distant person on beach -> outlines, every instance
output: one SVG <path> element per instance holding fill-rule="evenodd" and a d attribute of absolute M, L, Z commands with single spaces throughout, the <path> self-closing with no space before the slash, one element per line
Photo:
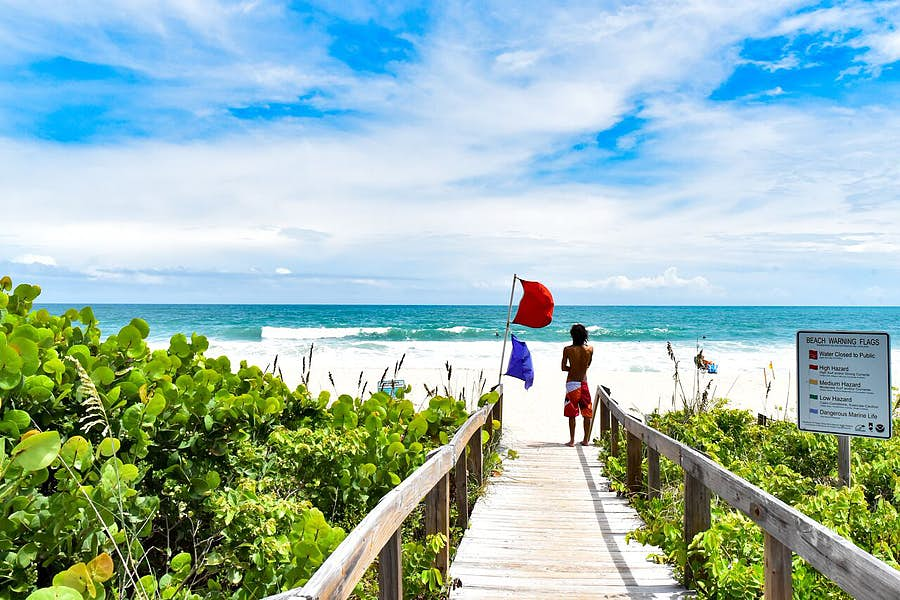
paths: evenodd
<path fill-rule="evenodd" d="M 593 347 L 587 344 L 588 333 L 583 324 L 574 324 L 570 330 L 573 344 L 563 350 L 561 369 L 567 373 L 564 414 L 569 420 L 570 441 L 565 445 L 573 447 L 575 443 L 576 418 L 580 413 L 583 418 L 584 435 L 581 445 L 586 446 L 590 444 L 589 438 L 593 413 L 590 393 L 586 377 L 587 371 L 592 361 Z"/>

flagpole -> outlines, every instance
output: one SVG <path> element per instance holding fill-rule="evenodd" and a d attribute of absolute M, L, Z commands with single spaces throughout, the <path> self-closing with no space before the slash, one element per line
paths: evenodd
<path fill-rule="evenodd" d="M 498 385 L 502 382 L 503 364 L 505 357 L 505 351 L 507 343 L 507 339 L 510 331 L 511 309 L 513 301 L 516 280 L 518 275 L 514 274 L 512 284 L 508 309 L 508 313 L 504 337 L 500 363 L 500 367 L 498 377 Z"/>

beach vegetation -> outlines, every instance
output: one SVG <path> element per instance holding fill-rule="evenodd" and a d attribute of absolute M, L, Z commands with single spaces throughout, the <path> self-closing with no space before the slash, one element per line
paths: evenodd
<path fill-rule="evenodd" d="M 800 431 L 793 422 L 771 421 L 761 426 L 750 412 L 719 407 L 700 414 L 685 410 L 648 416 L 648 424 L 671 437 L 701 451 L 730 470 L 816 520 L 893 567 L 900 567 L 900 439 L 853 438 L 852 448 L 852 486 L 841 486 L 837 474 L 837 444 L 835 436 Z M 662 488 L 660 497 L 651 499 L 637 494 L 630 498 L 646 524 L 628 535 L 630 539 L 662 548 L 656 559 L 670 563 L 682 578 L 686 562 L 690 562 L 699 598 L 736 599 L 763 597 L 763 536 L 761 530 L 744 515 L 713 496 L 711 527 L 691 540 L 683 540 L 683 474 L 680 467 L 661 456 L 660 469 Z M 846 599 L 850 597 L 796 554 L 793 559 L 794 598 Z M 608 439 L 601 440 L 601 453 L 612 488 L 625 494 L 625 459 L 609 454 Z"/>
<path fill-rule="evenodd" d="M 139 317 L 112 334 L 104 334 L 90 306 L 56 315 L 32 308 L 41 288 L 0 278 L 0 600 L 103 600 L 108 597 L 177 600 L 258 598 L 302 585 L 378 500 L 424 462 L 429 451 L 445 442 L 469 415 L 464 400 L 434 394 L 420 411 L 402 394 L 314 394 L 308 387 L 308 364 L 301 384 L 291 390 L 284 382 L 276 361 L 271 369 L 206 355 L 208 340 L 198 333 L 173 335 L 165 348 L 153 348 L 147 342 L 151 326 Z M 414 527 L 405 527 L 406 588 L 419 597 L 437 594 L 446 584 L 431 566 L 438 550 L 448 541 L 441 536 L 428 538 Z M 358 588 L 359 598 L 372 597 L 365 581 Z"/>

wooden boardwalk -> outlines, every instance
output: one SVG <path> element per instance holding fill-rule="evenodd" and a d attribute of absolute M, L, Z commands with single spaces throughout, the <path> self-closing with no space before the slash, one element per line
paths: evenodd
<path fill-rule="evenodd" d="M 485 496 L 476 504 L 471 521 L 450 568 L 450 577 L 460 585 L 450 595 L 451 600 L 515 598 L 554 599 L 628 598 L 651 599 L 687 598 L 692 596 L 674 580 L 668 567 L 647 561 L 647 554 L 658 549 L 625 542 L 625 534 L 640 524 L 638 516 L 625 500 L 608 490 L 608 481 L 602 476 L 596 448 L 534 442 L 517 442 L 514 447 L 520 457 L 504 460 L 504 474 L 491 480 Z"/>

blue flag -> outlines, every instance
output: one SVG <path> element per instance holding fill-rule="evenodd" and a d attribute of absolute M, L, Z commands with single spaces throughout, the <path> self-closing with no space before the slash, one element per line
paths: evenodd
<path fill-rule="evenodd" d="M 511 335 L 512 348 L 507 369 L 506 375 L 521 379 L 525 382 L 525 390 L 529 389 L 533 384 L 534 374 L 531 356 L 529 351 L 525 343 L 518 340 L 515 335 Z"/>

